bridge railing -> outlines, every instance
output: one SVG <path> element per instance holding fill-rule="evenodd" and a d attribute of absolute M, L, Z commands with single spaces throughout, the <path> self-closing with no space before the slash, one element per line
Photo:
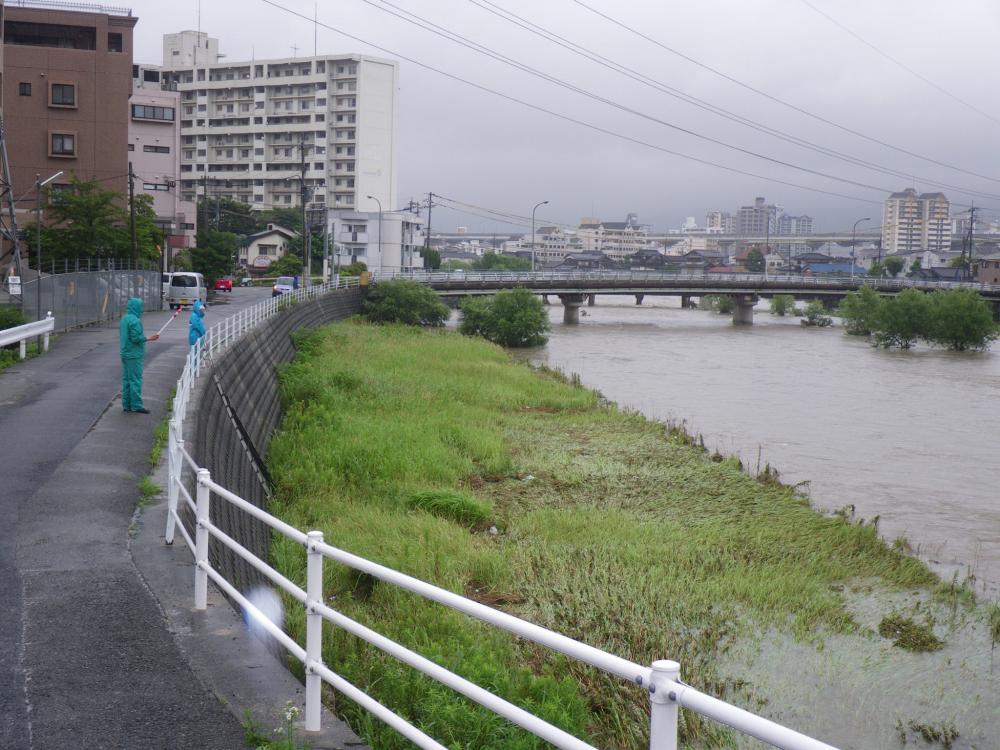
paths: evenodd
<path fill-rule="evenodd" d="M 769 289 L 784 284 L 849 290 L 867 286 L 886 291 L 914 288 L 931 290 L 960 288 L 1000 295 L 1000 285 L 975 282 L 935 281 L 929 280 L 842 274 L 713 273 L 704 271 L 682 270 L 673 272 L 630 270 L 568 270 L 564 271 L 476 271 L 395 273 L 381 274 L 380 278 L 406 278 L 432 285 L 443 284 L 458 286 L 479 283 L 536 284 L 566 282 L 634 282 L 638 285 L 674 282 L 704 282 L 726 286 L 743 285 Z"/>
<path fill-rule="evenodd" d="M 321 730 L 321 691 L 324 681 L 421 748 L 445 750 L 444 746 L 337 674 L 322 658 L 323 621 L 330 622 L 560 749 L 595 750 L 593 746 L 336 611 L 326 604 L 322 582 L 325 560 L 344 565 L 627 681 L 648 694 L 650 707 L 650 749 L 677 750 L 679 709 L 684 707 L 779 748 L 790 750 L 834 750 L 831 746 L 715 698 L 682 682 L 678 662 L 663 660 L 647 665 L 638 664 L 327 544 L 319 531 L 303 532 L 259 508 L 212 480 L 210 469 L 198 465 L 183 441 L 183 424 L 192 389 L 202 369 L 252 329 L 290 303 L 306 300 L 331 291 L 335 285 L 325 284 L 263 302 L 213 326 L 199 344 L 192 346 L 177 387 L 169 433 L 168 458 L 168 516 L 165 540 L 171 544 L 177 530 L 194 557 L 194 607 L 200 611 L 206 609 L 208 581 L 213 582 L 305 667 L 305 729 L 311 732 Z M 294 640 L 211 565 L 208 548 L 212 539 L 230 549 L 305 609 L 305 647 Z M 305 587 L 293 582 L 212 522 L 212 504 L 222 502 L 247 514 L 304 548 L 307 560 Z M 190 533 L 182 516 L 186 509 L 195 520 Z"/>

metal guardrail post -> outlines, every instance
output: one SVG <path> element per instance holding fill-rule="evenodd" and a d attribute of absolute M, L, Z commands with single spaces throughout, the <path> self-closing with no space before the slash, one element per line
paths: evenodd
<path fill-rule="evenodd" d="M 47 330 L 43 336 L 43 346 L 42 348 L 43 352 L 49 352 L 49 346 L 50 334 Z M 51 311 L 47 311 L 46 319 L 49 320 L 53 318 Z M 53 325 L 54 328 L 54 322 Z"/>
<path fill-rule="evenodd" d="M 165 532 L 165 543 L 169 545 L 173 543 L 175 527 L 175 517 L 179 492 L 178 485 L 180 478 L 182 457 L 180 452 L 184 442 L 179 438 L 180 424 L 177 419 L 171 419 L 169 423 L 168 454 L 168 486 L 167 490 L 168 506 L 167 526 Z"/>
<path fill-rule="evenodd" d="M 197 475 L 197 490 L 196 513 L 197 524 L 196 531 L 195 570 L 195 610 L 203 610 L 207 609 L 207 587 L 208 577 L 207 572 L 208 562 L 209 532 L 206 525 L 209 520 L 210 490 L 208 483 L 211 479 L 209 469 L 199 469 Z"/>
<path fill-rule="evenodd" d="M 321 728 L 321 696 L 322 678 L 314 666 L 322 662 L 322 638 L 323 616 L 317 612 L 316 605 L 323 605 L 323 556 L 316 545 L 323 543 L 323 533 L 319 531 L 309 531 L 308 536 L 307 551 L 306 616 L 306 662 L 305 666 L 306 678 L 305 729 L 309 732 L 318 732 Z"/>
<path fill-rule="evenodd" d="M 679 707 L 671 686 L 680 678 L 680 664 L 674 661 L 661 660 L 653 662 L 650 685 L 648 687 L 650 695 L 650 750 L 678 750 L 678 729 Z"/>

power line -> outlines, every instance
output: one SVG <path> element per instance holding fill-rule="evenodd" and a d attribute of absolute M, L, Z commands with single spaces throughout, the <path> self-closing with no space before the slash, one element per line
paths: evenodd
<path fill-rule="evenodd" d="M 835 192 L 830 190 L 808 186 L 769 176 L 762 175 L 679 152 L 593 124 L 498 91 L 446 71 L 324 23 L 318 22 L 323 28 L 360 43 L 411 63 L 417 66 L 503 99 L 551 116 L 628 142 L 691 161 L 749 177 L 808 191 L 873 205 L 882 205 L 879 201 Z M 260 0 L 262 2 L 292 15 L 313 22 L 310 18 L 273 0 Z M 869 187 L 882 192 L 891 192 L 883 188 Z"/>
<path fill-rule="evenodd" d="M 792 169 L 857 187 L 888 193 L 893 191 L 887 188 L 873 185 L 813 169 L 729 143 L 641 111 L 583 88 L 527 65 L 430 22 L 418 15 L 404 11 L 411 18 L 379 5 L 372 0 L 360 0 L 365 4 L 469 49 L 566 89 L 614 108 L 687 135 L 739 153 Z"/>
<path fill-rule="evenodd" d="M 768 135 L 804 148 L 891 176 L 919 182 L 931 187 L 941 187 L 971 196 L 1000 200 L 1000 195 L 982 192 L 898 170 L 818 144 L 743 116 L 666 84 L 555 33 L 488 0 L 467 0 L 473 5 L 558 46 L 649 87 L 711 113 Z M 386 5 L 402 10 L 387 0 L 380 0 Z"/>
<path fill-rule="evenodd" d="M 803 4 L 858 41 L 889 61 L 949 98 L 995 123 L 1000 125 L 1000 120 L 970 103 L 962 99 L 920 73 L 884 51 L 829 15 L 806 0 L 800 0 Z"/>
<path fill-rule="evenodd" d="M 1000 178 L 993 177 L 943 162 L 869 135 L 827 118 L 775 96 L 673 48 L 648 35 L 589 5 L 581 0 L 570 0 L 580 7 L 674 55 L 738 86 L 796 112 L 865 140 L 927 162 L 969 175 L 994 182 L 1000 182 Z"/>

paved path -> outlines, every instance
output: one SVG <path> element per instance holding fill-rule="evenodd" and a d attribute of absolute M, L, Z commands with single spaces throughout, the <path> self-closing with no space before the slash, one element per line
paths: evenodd
<path fill-rule="evenodd" d="M 186 350 L 187 314 L 180 315 L 160 341 L 147 345 L 144 396 L 150 415 L 121 413 L 117 327 L 86 329 L 59 336 L 48 354 L 0 372 L 0 743 L 5 750 L 79 748 L 187 748 L 203 750 L 245 747 L 239 720 L 195 677 L 169 629 L 163 613 L 132 560 L 128 536 L 138 495 L 136 481 L 147 474 L 153 428 L 165 414 L 166 399 L 181 370 Z M 224 306 L 210 308 L 207 322 L 261 299 L 265 290 L 236 290 Z M 170 313 L 148 314 L 143 321 L 148 333 L 161 326 Z"/>

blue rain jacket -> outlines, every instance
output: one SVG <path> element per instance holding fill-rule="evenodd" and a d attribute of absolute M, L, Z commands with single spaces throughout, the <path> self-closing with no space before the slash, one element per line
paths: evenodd
<path fill-rule="evenodd" d="M 143 301 L 138 298 L 130 298 L 127 303 L 127 313 L 122 319 L 120 325 L 120 355 L 123 360 L 142 360 L 144 356 L 146 339 L 141 319 L 143 312 Z"/>
<path fill-rule="evenodd" d="M 198 299 L 193 306 L 191 315 L 189 321 L 189 330 L 188 341 L 189 345 L 194 345 L 205 333 L 205 327 L 203 319 L 205 313 L 204 304 Z"/>

